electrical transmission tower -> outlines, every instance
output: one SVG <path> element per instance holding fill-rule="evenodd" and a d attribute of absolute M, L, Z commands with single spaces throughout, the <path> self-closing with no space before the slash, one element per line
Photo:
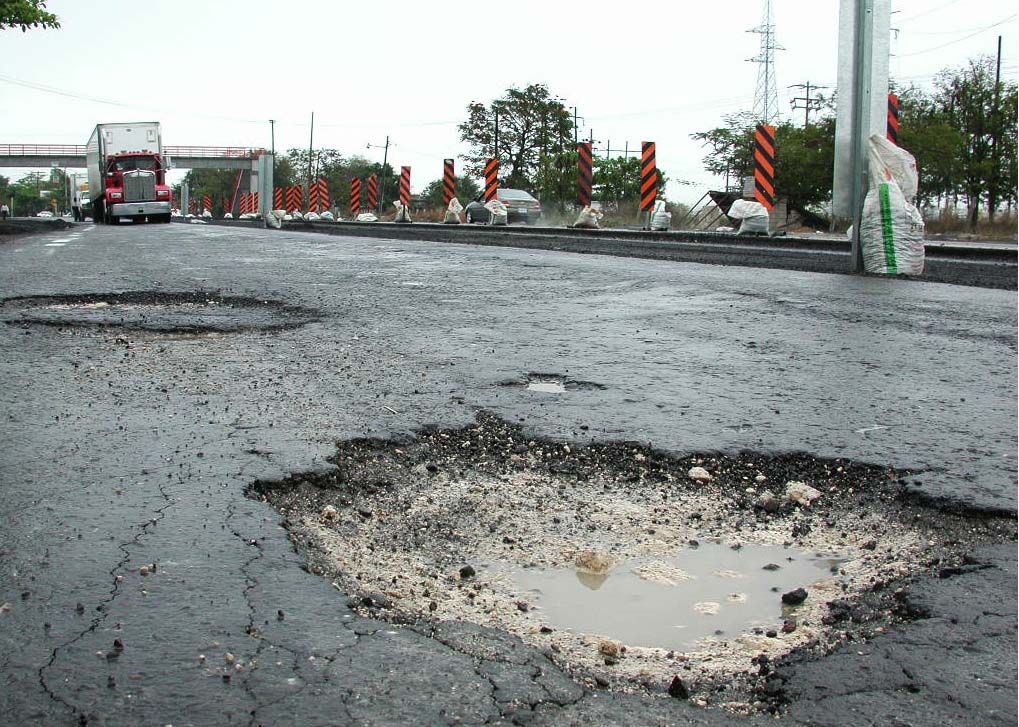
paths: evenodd
<path fill-rule="evenodd" d="M 749 61 L 759 64 L 753 111 L 757 123 L 772 125 L 778 120 L 779 111 L 777 85 L 775 70 L 775 51 L 784 49 L 775 40 L 775 26 L 771 0 L 765 0 L 765 9 L 764 18 L 761 25 L 749 31 L 761 35 L 759 54 Z"/>

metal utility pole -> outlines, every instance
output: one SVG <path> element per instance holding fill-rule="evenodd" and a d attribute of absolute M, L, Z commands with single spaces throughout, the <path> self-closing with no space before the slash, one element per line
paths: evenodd
<path fill-rule="evenodd" d="M 310 193 L 312 177 L 313 141 L 314 119 L 314 112 L 311 112 L 311 118 L 309 144 L 309 154 L 308 169 L 306 194 L 310 206 Z"/>
<path fill-rule="evenodd" d="M 890 51 L 891 0 L 840 0 L 839 19 L 838 98 L 836 120 L 835 155 L 832 195 L 833 203 L 833 222 L 851 221 L 853 226 L 851 261 L 851 272 L 863 272 L 863 263 L 860 235 L 862 210 L 867 184 L 867 143 L 872 135 L 886 136 L 888 124 L 888 70 Z"/>
<path fill-rule="evenodd" d="M 570 107 L 573 111 L 574 133 L 574 148 L 576 148 L 579 142 L 579 121 L 585 120 L 584 117 L 579 117 L 577 107 Z"/>
<path fill-rule="evenodd" d="M 775 71 L 775 51 L 785 49 L 778 45 L 775 38 L 775 26 L 772 5 L 772 0 L 765 0 L 765 12 L 761 25 L 749 31 L 761 35 L 760 47 L 758 55 L 748 60 L 759 64 L 753 111 L 755 122 L 763 124 L 774 125 L 779 116 L 777 87 Z"/>
<path fill-rule="evenodd" d="M 499 157 L 499 113 L 496 108 L 494 111 L 494 149 L 493 158 L 498 159 Z"/>
<path fill-rule="evenodd" d="M 381 188 L 381 192 L 379 196 L 378 205 L 376 209 L 376 214 L 381 214 L 382 208 L 384 204 L 385 192 L 387 176 L 386 171 L 386 167 L 388 155 L 388 149 L 390 142 L 388 134 L 386 137 L 384 146 L 370 144 L 367 144 L 367 148 L 384 148 L 384 157 L 381 172 L 382 181 Z"/>
<path fill-rule="evenodd" d="M 1001 120 L 999 110 L 1001 66 L 1002 50 L 1002 36 L 999 35 L 997 41 L 997 50 L 996 71 L 992 115 L 992 167 L 989 193 L 988 198 L 988 219 L 993 224 L 998 202 L 999 161 L 998 156 L 999 141 L 1001 133 Z"/>
<path fill-rule="evenodd" d="M 623 152 L 624 158 L 628 158 L 629 154 L 631 153 L 628 148 L 628 142 L 625 142 L 624 149 L 615 149 L 611 148 L 611 143 L 609 142 L 606 149 L 607 159 L 613 153 Z M 633 153 L 636 155 L 639 155 L 639 151 L 635 150 Z"/>
<path fill-rule="evenodd" d="M 788 87 L 806 90 L 804 97 L 795 97 L 791 99 L 791 103 L 793 110 L 804 109 L 805 113 L 804 127 L 809 126 L 809 116 L 811 112 L 821 110 L 823 101 L 820 97 L 811 98 L 811 92 L 829 88 L 828 87 L 812 85 L 809 81 L 804 84 L 797 84 Z M 803 102 L 803 106 L 799 106 L 797 102 Z"/>
<path fill-rule="evenodd" d="M 850 193 L 853 228 L 851 243 L 851 273 L 863 272 L 863 262 L 860 232 L 862 221 L 862 211 L 864 199 L 866 166 L 865 147 L 868 131 L 867 117 L 871 90 L 871 79 L 873 44 L 873 0 L 855 0 L 855 29 L 853 43 L 854 86 L 853 91 L 851 145 L 851 188 Z"/>
<path fill-rule="evenodd" d="M 275 153 L 274 130 L 274 119 L 269 120 L 271 131 L 271 149 L 273 172 L 273 178 L 275 174 Z"/>

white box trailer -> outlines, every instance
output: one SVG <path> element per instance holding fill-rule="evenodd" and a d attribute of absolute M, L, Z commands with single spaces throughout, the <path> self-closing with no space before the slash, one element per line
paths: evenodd
<path fill-rule="evenodd" d="M 124 217 L 139 221 L 148 220 L 170 222 L 171 192 L 165 181 L 165 167 L 162 160 L 161 128 L 158 122 L 103 123 L 96 126 L 86 146 L 86 161 L 95 222 L 115 223 Z"/>

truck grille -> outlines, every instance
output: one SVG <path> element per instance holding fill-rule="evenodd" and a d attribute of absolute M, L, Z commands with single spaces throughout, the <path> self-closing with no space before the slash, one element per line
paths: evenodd
<path fill-rule="evenodd" d="M 124 174 L 124 202 L 151 201 L 155 200 L 155 174 L 150 171 L 132 171 Z"/>

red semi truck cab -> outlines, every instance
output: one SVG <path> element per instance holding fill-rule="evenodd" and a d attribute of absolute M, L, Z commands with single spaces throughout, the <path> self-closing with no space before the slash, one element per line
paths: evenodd
<path fill-rule="evenodd" d="M 171 210 L 171 189 L 166 183 L 162 152 L 160 128 L 158 122 L 98 124 L 86 147 L 86 161 L 92 193 L 93 219 L 99 224 L 114 224 L 125 218 L 137 222 L 170 222 Z"/>

